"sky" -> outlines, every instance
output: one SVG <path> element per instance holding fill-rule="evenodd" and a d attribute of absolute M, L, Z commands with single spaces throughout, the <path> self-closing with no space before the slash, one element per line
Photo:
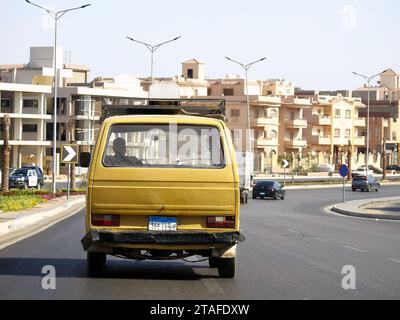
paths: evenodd
<path fill-rule="evenodd" d="M 70 53 L 71 63 L 89 65 L 91 79 L 97 76 L 113 76 L 126 73 L 139 77 L 150 76 L 150 52 L 142 45 L 128 41 L 127 36 L 152 44 L 157 44 L 178 36 L 183 36 L 178 40 L 163 46 L 154 53 L 154 75 L 167 77 L 181 74 L 181 62 L 194 58 L 205 63 L 206 76 L 210 78 L 221 78 L 228 74 L 244 74 L 240 66 L 226 60 L 225 56 L 246 63 L 266 57 L 265 61 L 253 65 L 249 72 L 249 79 L 285 79 L 304 89 L 330 90 L 339 89 L 355 89 L 363 84 L 362 80 L 353 75 L 352 71 L 370 76 L 390 67 L 400 72 L 400 44 L 398 33 L 400 13 L 400 0 L 301 0 L 281 0 L 277 1 L 263 0 L 148 0 L 142 1 L 120 0 L 31 0 L 53 10 L 61 10 L 90 3 L 90 7 L 68 13 L 59 20 L 58 44 Z M 54 30 L 46 12 L 27 3 L 23 0 L 0 0 L 0 64 L 29 62 L 29 46 L 54 46 Z"/>

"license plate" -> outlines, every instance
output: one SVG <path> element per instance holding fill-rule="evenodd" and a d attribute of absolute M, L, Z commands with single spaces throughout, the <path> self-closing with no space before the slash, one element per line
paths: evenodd
<path fill-rule="evenodd" d="M 260 195 L 265 195 L 265 192 L 260 192 Z"/>
<path fill-rule="evenodd" d="M 175 217 L 155 216 L 150 216 L 149 218 L 149 222 L 148 229 L 154 231 L 176 231 L 177 229 L 177 218 Z"/>

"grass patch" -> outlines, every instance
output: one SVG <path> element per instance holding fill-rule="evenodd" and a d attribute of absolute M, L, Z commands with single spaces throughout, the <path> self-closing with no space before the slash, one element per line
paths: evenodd
<path fill-rule="evenodd" d="M 13 196 L 0 196 L 0 210 L 5 211 L 3 212 L 12 211 L 17 211 L 34 207 L 34 206 L 45 201 L 41 196 L 37 195 L 17 195 Z"/>

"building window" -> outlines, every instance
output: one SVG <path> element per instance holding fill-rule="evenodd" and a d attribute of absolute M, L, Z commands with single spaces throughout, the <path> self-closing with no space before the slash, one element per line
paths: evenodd
<path fill-rule="evenodd" d="M 210 96 L 212 95 L 212 90 L 213 89 L 209 88 L 207 90 L 207 95 Z"/>
<path fill-rule="evenodd" d="M 231 117 L 239 117 L 240 115 L 240 109 L 231 109 Z"/>
<path fill-rule="evenodd" d="M 37 100 L 29 99 L 24 99 L 23 102 L 23 108 L 38 108 L 38 102 Z"/>
<path fill-rule="evenodd" d="M 340 137 L 340 129 L 335 129 L 335 137 Z"/>
<path fill-rule="evenodd" d="M 350 133 L 351 133 L 350 129 L 346 129 L 345 132 L 345 137 L 348 138 L 350 137 Z"/>
<path fill-rule="evenodd" d="M 11 99 L 1 99 L 1 108 L 7 108 L 11 107 Z"/>
<path fill-rule="evenodd" d="M 233 96 L 234 94 L 233 88 L 224 88 L 223 91 L 223 95 L 226 96 Z"/>
<path fill-rule="evenodd" d="M 277 131 L 273 130 L 271 130 L 270 133 L 270 138 L 272 139 L 276 139 L 277 137 Z"/>
<path fill-rule="evenodd" d="M 275 109 L 270 109 L 269 114 L 270 118 L 276 118 L 278 115 L 277 110 Z"/>
<path fill-rule="evenodd" d="M 23 132 L 37 132 L 37 124 L 23 124 L 23 129 L 22 127 Z"/>
<path fill-rule="evenodd" d="M 187 72 L 187 78 L 188 78 L 192 79 L 193 77 L 193 69 L 188 69 Z"/>
<path fill-rule="evenodd" d="M 340 109 L 335 109 L 335 116 L 336 118 L 340 118 L 341 114 Z"/>
<path fill-rule="evenodd" d="M 346 116 L 345 114 L 346 118 L 351 118 L 351 110 L 346 110 Z"/>

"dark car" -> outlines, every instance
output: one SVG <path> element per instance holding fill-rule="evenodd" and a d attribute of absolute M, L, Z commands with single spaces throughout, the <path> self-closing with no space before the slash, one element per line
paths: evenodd
<path fill-rule="evenodd" d="M 368 175 L 364 176 L 357 176 L 353 177 L 352 184 L 352 191 L 356 191 L 358 189 L 362 191 L 373 191 L 371 190 L 379 191 L 380 187 L 380 183 L 371 175 Z"/>
<path fill-rule="evenodd" d="M 35 169 L 31 168 L 22 168 L 18 169 L 14 169 L 9 178 L 9 184 L 10 188 L 22 188 L 27 189 L 31 187 L 38 188 L 42 187 L 41 186 Z"/>
<path fill-rule="evenodd" d="M 386 171 L 387 170 L 393 171 L 400 172 L 400 165 L 389 165 L 386 167 Z"/>
<path fill-rule="evenodd" d="M 285 197 L 285 192 L 279 182 L 272 180 L 258 180 L 253 187 L 253 194 L 252 192 L 253 199 L 270 197 L 276 200 L 277 198 L 284 199 Z"/>
<path fill-rule="evenodd" d="M 37 175 L 38 179 L 39 188 L 43 187 L 44 183 L 43 171 L 42 170 L 39 166 L 35 166 L 31 165 L 32 166 L 27 165 L 26 166 L 22 166 L 22 168 L 20 169 L 26 168 L 35 170 Z"/>

